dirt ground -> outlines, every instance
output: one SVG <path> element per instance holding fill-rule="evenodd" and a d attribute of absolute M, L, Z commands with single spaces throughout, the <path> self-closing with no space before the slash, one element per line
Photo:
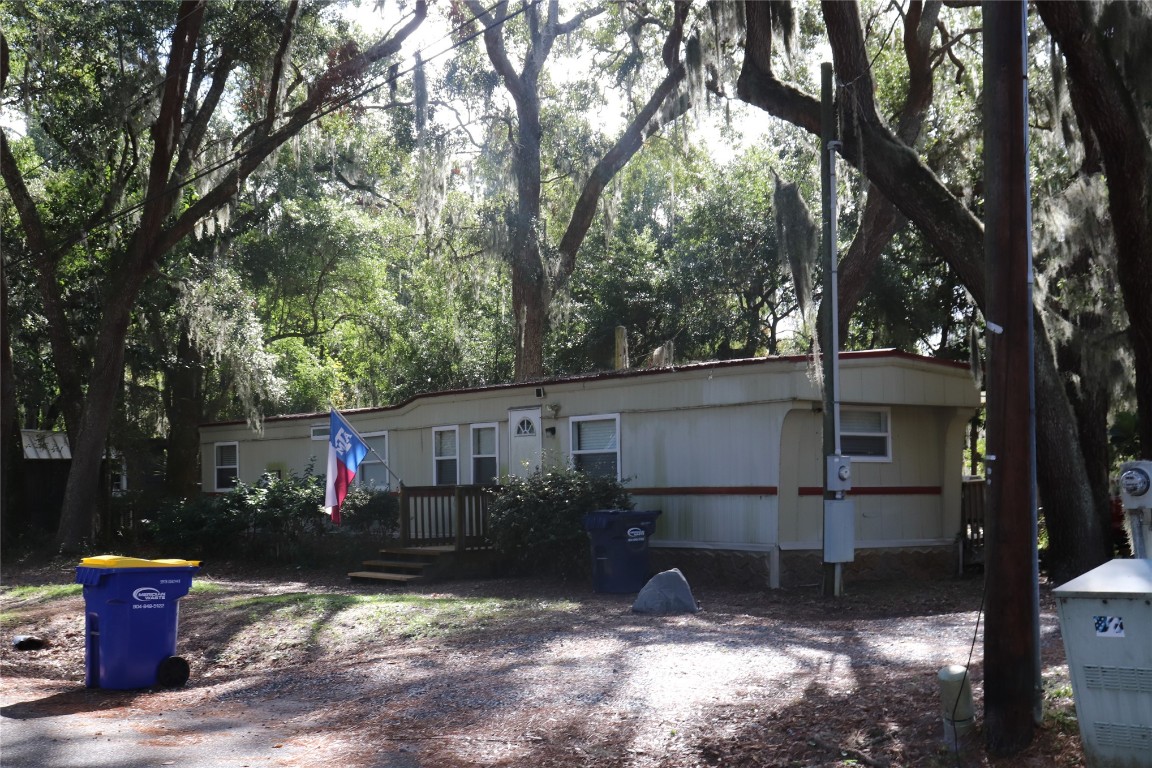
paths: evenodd
<path fill-rule="evenodd" d="M 0 724 L 4 766 L 54 768 L 118 766 L 349 766 L 353 768 L 401 768 L 471 766 L 582 766 L 644 768 L 708 766 L 1080 766 L 1084 765 L 1054 606 L 1045 589 L 1042 599 L 1042 649 L 1047 715 L 1026 752 L 994 761 L 984 753 L 982 727 L 982 581 L 978 578 L 935 582 L 850 584 L 846 598 L 822 599 L 814 589 L 764 592 L 695 591 L 701 612 L 671 617 L 632 614 L 632 596 L 596 595 L 585 585 L 561 585 L 522 580 L 468 581 L 396 588 L 353 585 L 338 571 L 255 571 L 207 565 L 180 606 L 180 654 L 192 664 L 192 679 L 181 689 L 124 692 L 84 689 L 84 598 L 73 589 L 62 595 L 20 586 L 72 583 L 72 564 L 58 563 L 45 567 L 4 566 L 0 599 Z M 958 751 L 945 743 L 936 673 L 943 665 L 970 661 L 978 723 Z M 51 642 L 43 650 L 17 651 L 10 638 L 33 633 Z"/>

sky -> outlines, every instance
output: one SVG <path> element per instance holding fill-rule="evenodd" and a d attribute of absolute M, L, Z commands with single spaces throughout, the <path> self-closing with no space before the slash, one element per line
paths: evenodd
<path fill-rule="evenodd" d="M 706 144 L 712 157 L 722 164 L 734 158 L 741 148 L 756 143 L 768 132 L 772 121 L 766 114 L 733 98 L 730 107 L 734 126 L 743 136 L 743 140 L 737 147 L 720 135 L 723 118 L 723 109 L 710 112 L 702 108 L 696 109 L 689 122 L 695 139 Z M 401 50 L 405 57 L 401 67 L 406 68 L 414 64 L 414 54 L 418 49 L 430 73 L 442 67 L 450 59 L 453 42 L 446 23 L 433 12 Z M 399 17 L 396 0 L 388 0 L 382 3 L 375 0 L 360 0 L 359 4 L 350 4 L 343 9 L 346 16 L 368 32 L 381 32 L 390 29 Z M 612 107 L 612 93 L 607 93 L 609 106 L 598 116 L 609 124 L 616 119 L 619 123 L 618 131 L 624 127 L 623 109 Z M 554 77 L 564 67 L 553 67 L 551 71 Z"/>

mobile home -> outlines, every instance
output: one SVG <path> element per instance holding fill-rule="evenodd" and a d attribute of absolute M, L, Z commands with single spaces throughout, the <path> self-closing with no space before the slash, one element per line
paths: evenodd
<path fill-rule="evenodd" d="M 419 395 L 396 405 L 342 412 L 374 450 L 362 463 L 357 480 L 379 486 L 452 486 L 492 484 L 505 475 L 522 475 L 563 464 L 624 479 L 638 509 L 662 510 L 651 544 L 654 564 L 765 586 L 795 585 L 819 579 L 822 541 L 822 397 L 808 357 L 791 356 L 635 369 Z M 888 350 L 840 354 L 841 451 L 852 458 L 856 561 L 846 567 L 846 576 L 928 570 L 943 574 L 955 567 L 966 429 L 981 401 L 967 366 Z M 203 490 L 224 493 L 238 480 L 251 484 L 267 474 L 324 470 L 328 441 L 328 414 L 316 413 L 267 418 L 259 435 L 240 421 L 201 426 Z"/>

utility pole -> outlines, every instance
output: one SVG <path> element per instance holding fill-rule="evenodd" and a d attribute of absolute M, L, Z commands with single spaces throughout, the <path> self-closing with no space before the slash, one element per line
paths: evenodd
<path fill-rule="evenodd" d="M 822 83 L 821 122 L 822 254 L 824 261 L 824 283 L 820 317 L 822 321 L 820 329 L 823 381 L 823 446 L 824 463 L 822 583 L 822 594 L 827 597 L 841 597 L 843 593 L 843 563 L 854 560 L 854 538 L 855 524 L 853 503 L 844 496 L 850 488 L 850 460 L 840 455 L 840 425 L 838 309 L 837 271 L 838 267 L 835 157 L 841 144 L 836 138 L 836 119 L 832 63 L 823 63 L 821 67 Z"/>
<path fill-rule="evenodd" d="M 983 4 L 985 223 L 987 385 L 987 449 L 986 453 L 987 513 L 985 664 L 985 729 L 989 753 L 999 756 L 1014 755 L 1031 744 L 1035 725 L 1034 701 L 1039 681 L 1036 665 L 1038 604 L 1034 449 L 1033 322 L 1030 197 L 1028 178 L 1026 3 L 1018 0 L 985 0 Z"/>

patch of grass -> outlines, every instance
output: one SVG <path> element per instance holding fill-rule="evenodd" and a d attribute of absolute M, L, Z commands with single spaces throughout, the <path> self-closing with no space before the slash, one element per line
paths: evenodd
<path fill-rule="evenodd" d="M 288 609 L 293 613 L 335 613 L 353 606 L 361 602 L 361 596 L 297 592 L 239 598 L 221 607 L 262 611 Z"/>
<path fill-rule="evenodd" d="M 383 627 L 406 639 L 442 637 L 455 633 L 492 627 L 508 623 L 527 625 L 536 620 L 576 610 L 578 604 L 567 601 L 544 602 L 516 599 L 412 596 L 395 596 L 378 605 L 377 616 Z"/>
<path fill-rule="evenodd" d="M 226 590 L 220 585 L 215 583 L 193 580 L 190 592 L 209 594 L 223 593 Z"/>
<path fill-rule="evenodd" d="M 549 601 L 444 595 L 342 594 L 306 592 L 220 598 L 200 604 L 201 609 L 224 613 L 237 612 L 244 614 L 246 623 L 268 622 L 271 627 L 279 622 L 281 629 L 309 627 L 313 641 L 325 626 L 339 625 L 344 633 L 386 634 L 406 639 L 431 638 L 490 628 L 510 623 L 525 625 L 578 610 L 578 603 L 564 600 Z"/>
<path fill-rule="evenodd" d="M 1059 675 L 1054 678 L 1049 678 L 1045 681 L 1044 708 L 1044 720 L 1058 732 L 1071 735 L 1079 734 L 1079 724 L 1075 708 L 1074 693 L 1066 675 Z"/>
<path fill-rule="evenodd" d="M 18 600 L 29 600 L 46 601 L 71 597 L 82 593 L 83 585 L 79 584 L 55 584 L 51 585 L 31 585 L 4 587 L 1 593 L 4 598 Z"/>

